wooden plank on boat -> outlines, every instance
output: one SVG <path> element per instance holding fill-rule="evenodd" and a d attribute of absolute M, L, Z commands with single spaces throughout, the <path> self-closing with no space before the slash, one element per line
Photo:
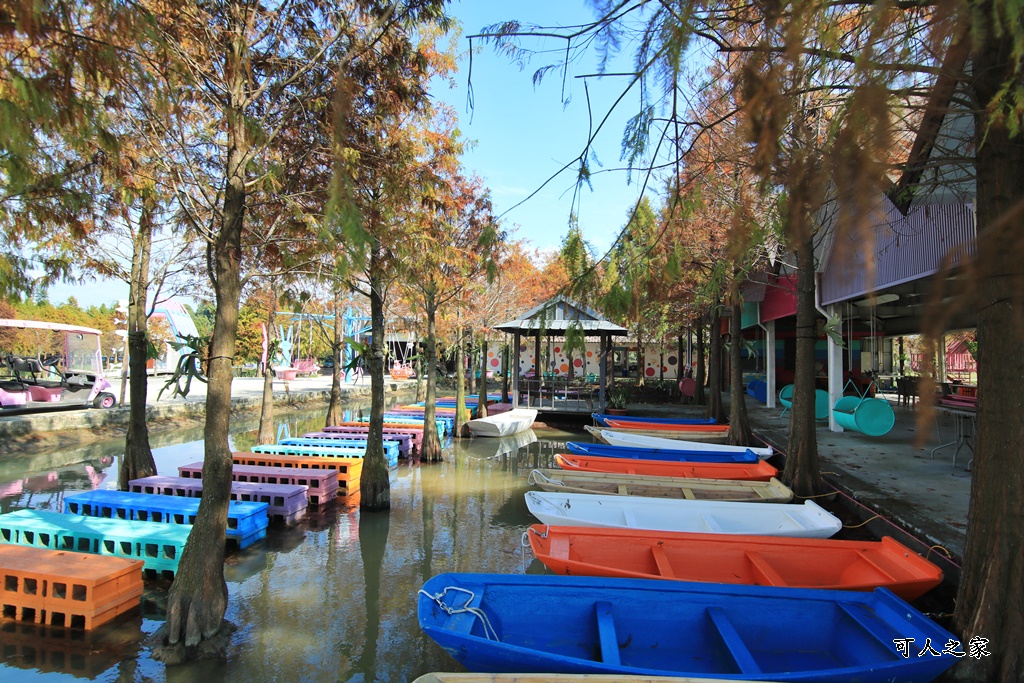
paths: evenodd
<path fill-rule="evenodd" d="M 528 482 L 546 491 L 640 496 L 695 500 L 723 500 L 784 503 L 793 499 L 793 492 L 774 476 L 768 481 L 750 481 L 719 479 L 701 479 L 647 475 L 632 475 L 583 471 L 570 471 L 558 469 L 534 469 L 529 475 Z"/>

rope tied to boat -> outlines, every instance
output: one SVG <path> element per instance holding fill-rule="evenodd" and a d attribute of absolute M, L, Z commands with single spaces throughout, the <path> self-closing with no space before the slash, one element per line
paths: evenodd
<path fill-rule="evenodd" d="M 481 608 L 468 606 L 476 597 L 474 592 L 458 586 L 447 586 L 439 594 L 430 594 L 421 588 L 418 593 L 423 595 L 434 601 L 443 612 L 450 616 L 463 613 L 471 614 L 480 620 L 483 625 L 485 637 L 496 642 L 501 642 L 488 617 Z M 459 608 L 447 605 L 442 601 L 449 591 L 464 593 L 468 595 L 465 606 Z"/>
<path fill-rule="evenodd" d="M 528 485 L 535 485 L 542 483 L 544 483 L 553 485 L 564 486 L 564 483 L 550 478 L 545 475 L 538 469 L 532 469 L 528 477 Z"/>
<path fill-rule="evenodd" d="M 543 539 L 547 539 L 550 528 L 550 525 L 545 525 L 543 533 L 536 531 L 533 526 L 532 526 L 522 534 L 521 543 L 522 547 L 525 548 L 530 546 L 528 534 L 532 533 Z"/>

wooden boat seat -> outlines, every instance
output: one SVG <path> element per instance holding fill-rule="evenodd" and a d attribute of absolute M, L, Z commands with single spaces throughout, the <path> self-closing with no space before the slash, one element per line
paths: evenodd
<path fill-rule="evenodd" d="M 708 531 L 714 533 L 724 533 L 722 528 L 714 518 L 707 514 L 700 515 L 708 529 Z"/>
<path fill-rule="evenodd" d="M 651 550 L 659 574 L 666 579 L 675 579 L 675 575 L 663 546 L 659 543 L 652 545 Z"/>
<path fill-rule="evenodd" d="M 752 566 L 757 585 L 787 586 L 789 584 L 765 559 L 760 553 L 747 551 L 745 554 Z"/>
<path fill-rule="evenodd" d="M 707 607 L 706 612 L 710 621 L 717 631 L 725 647 L 733 658 L 740 672 L 744 674 L 760 674 L 762 671 L 748 648 L 745 644 L 734 626 L 720 607 Z"/>
<path fill-rule="evenodd" d="M 614 666 L 620 666 L 621 662 L 611 603 L 604 601 L 599 601 L 594 604 L 597 622 L 601 657 L 601 662 Z"/>

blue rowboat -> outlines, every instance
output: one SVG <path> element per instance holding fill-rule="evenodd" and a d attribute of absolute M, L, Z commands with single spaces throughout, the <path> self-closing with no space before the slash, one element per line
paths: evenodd
<path fill-rule="evenodd" d="M 812 589 L 671 582 L 642 579 L 535 575 L 441 574 L 427 581 L 418 595 L 418 618 L 422 630 L 470 671 L 496 673 L 528 672 L 676 676 L 810 683 L 925 683 L 933 680 L 958 661 L 956 655 L 939 652 L 957 638 L 883 587 L 869 593 Z M 916 656 L 929 643 L 938 655 Z"/>
<path fill-rule="evenodd" d="M 622 416 L 615 416 L 597 413 L 592 413 L 592 417 L 599 426 L 609 427 L 605 419 L 627 419 L 631 422 L 641 422 L 653 424 L 716 424 L 715 418 L 673 418 L 651 417 L 638 417 L 630 416 L 626 418 Z"/>
<path fill-rule="evenodd" d="M 567 442 L 566 447 L 571 454 L 605 457 L 611 457 L 681 462 L 753 463 L 758 461 L 758 455 L 748 449 L 743 452 L 731 452 L 688 450 L 658 449 L 650 449 L 623 447 L 578 442 Z"/>

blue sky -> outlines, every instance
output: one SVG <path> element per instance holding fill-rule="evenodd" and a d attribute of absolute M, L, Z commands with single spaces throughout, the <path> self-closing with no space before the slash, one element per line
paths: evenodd
<path fill-rule="evenodd" d="M 567 170 L 519 208 L 511 208 L 538 189 L 550 177 L 582 152 L 588 136 L 587 96 L 582 80 L 571 76 L 597 72 L 597 57 L 590 53 L 583 62 L 573 65 L 564 87 L 560 73 L 550 73 L 536 89 L 532 82 L 534 69 L 560 59 L 564 43 L 552 40 L 523 43 L 528 47 L 553 51 L 539 56 L 522 70 L 488 45 L 474 55 L 472 74 L 474 109 L 467 111 L 467 59 L 461 60 L 456 90 L 436 90 L 437 97 L 456 107 L 464 135 L 477 143 L 464 157 L 465 168 L 480 175 L 491 189 L 495 209 L 510 228 L 518 226 L 514 236 L 528 240 L 539 250 L 557 249 L 567 230 L 570 213 L 575 210 L 585 237 L 602 255 L 626 220 L 641 190 L 636 184 L 628 185 L 625 171 L 598 173 L 592 177 L 593 191 L 584 186 L 573 207 L 574 168 Z M 450 6 L 453 13 L 463 24 L 464 34 L 459 43 L 460 54 L 469 50 L 467 37 L 488 25 L 511 19 L 547 27 L 574 25 L 589 21 L 594 16 L 585 0 L 528 0 L 512 3 L 477 0 L 457 0 Z M 630 95 L 622 104 L 623 112 L 612 117 L 601 131 L 595 150 L 603 167 L 618 167 L 621 136 L 626 119 L 637 110 L 637 95 Z M 602 116 L 623 86 L 624 78 L 590 80 L 591 105 L 596 116 Z M 617 61 L 628 64 L 628 56 Z M 564 107 L 563 96 L 571 100 Z"/>
<path fill-rule="evenodd" d="M 455 107 L 464 137 L 476 142 L 463 158 L 466 171 L 480 176 L 491 190 L 494 207 L 515 239 L 526 239 L 535 249 L 546 250 L 558 249 L 567 230 L 570 214 L 575 210 L 585 238 L 601 256 L 611 244 L 639 196 L 639 186 L 627 184 L 625 171 L 596 173 L 592 178 L 593 191 L 584 185 L 573 206 L 574 167 L 566 170 L 520 207 L 512 208 L 538 189 L 550 177 L 582 152 L 588 136 L 588 113 L 583 82 L 571 76 L 598 71 L 593 53 L 573 66 L 563 88 L 562 74 L 552 73 L 535 89 L 532 80 L 534 70 L 559 58 L 552 52 L 538 56 L 522 70 L 488 45 L 474 55 L 472 77 L 475 108 L 467 110 L 468 37 L 485 26 L 507 20 L 550 27 L 580 24 L 594 17 L 586 0 L 520 0 L 512 4 L 487 0 L 453 0 L 449 10 L 464 26 L 457 48 L 462 56 L 454 90 L 440 83 L 434 90 L 435 97 Z M 58 285 L 50 288 L 49 299 L 60 304 L 73 295 L 83 307 L 127 299 L 127 285 L 117 282 L 99 282 L 82 285 Z M 606 123 L 594 149 L 604 169 L 619 166 L 619 150 L 624 123 L 637 107 L 637 96 L 631 93 L 622 104 L 623 111 Z M 624 79 L 590 80 L 591 108 L 601 117 L 620 93 Z M 525 43 L 531 48 L 559 51 L 565 46 L 561 41 Z"/>

